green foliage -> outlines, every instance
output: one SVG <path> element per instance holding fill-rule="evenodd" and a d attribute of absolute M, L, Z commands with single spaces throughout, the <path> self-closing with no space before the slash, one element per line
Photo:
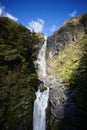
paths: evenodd
<path fill-rule="evenodd" d="M 75 101 L 78 111 L 78 119 L 77 117 L 76 122 L 78 122 L 79 126 L 78 125 L 78 130 L 80 130 L 85 129 L 86 125 L 87 115 L 87 101 L 86 103 L 87 95 L 87 35 L 85 35 L 80 39 L 79 40 L 79 41 L 73 44 L 68 44 L 65 48 L 59 55 L 60 56 L 56 56 L 48 61 L 52 69 L 51 69 L 50 73 L 57 76 L 57 77 L 61 77 L 65 79 L 64 80 L 65 82 L 69 82 L 71 87 L 73 87 L 75 91 L 74 101 Z"/>
<path fill-rule="evenodd" d="M 82 15 L 81 14 L 80 22 L 86 26 L 87 26 L 87 13 L 86 13 Z"/>
<path fill-rule="evenodd" d="M 67 22 L 67 26 L 72 28 L 75 27 L 75 23 L 71 21 L 69 22 Z"/>
<path fill-rule="evenodd" d="M 77 117 L 73 118 L 71 122 L 69 120 L 65 119 L 64 123 L 69 125 L 71 123 L 71 124 L 76 123 L 73 125 L 75 125 L 77 130 L 86 130 L 87 128 L 87 100 L 86 102 L 87 96 L 87 13 L 84 14 L 79 16 L 80 17 L 73 18 L 67 21 L 63 27 L 68 28 L 68 31 L 77 36 L 77 42 L 71 43 L 73 44 L 67 43 L 67 44 L 64 49 L 65 50 L 61 51 L 59 55 L 48 59 L 48 70 L 49 74 L 54 75 L 57 77 L 61 77 L 64 79 L 65 83 L 68 82 L 73 89 L 75 93 L 74 92 L 73 100 L 75 103 L 77 107 Z M 64 33 L 62 29 L 61 33 L 65 34 L 67 31 L 66 29 Z M 80 34 L 78 29 L 79 27 L 82 31 Z M 51 126 L 54 127 L 53 123 Z M 66 115 L 66 111 L 65 109 L 65 113 Z M 47 129 L 49 130 L 51 128 Z M 81 36 L 84 35 L 83 37 Z M 82 37 L 79 37 L 80 36 Z"/>
<path fill-rule="evenodd" d="M 59 56 L 56 56 L 51 59 L 49 59 L 48 64 L 50 64 L 51 70 L 51 72 L 49 72 L 53 75 L 56 75 L 57 77 L 61 77 L 65 79 L 65 81 L 68 81 L 70 79 L 71 73 L 72 73 L 74 69 L 78 67 L 80 56 L 81 58 L 82 52 L 81 47 L 79 43 L 75 43 L 77 44 L 68 44 L 62 52 L 60 52 Z"/>
<path fill-rule="evenodd" d="M 12 20 L 5 17 L 0 17 L 0 130 L 7 129 L 7 128 L 10 129 L 14 127 L 15 129 L 15 126 L 20 124 L 25 126 L 30 130 L 32 129 L 32 121 L 33 107 L 33 103 L 35 98 L 34 91 L 35 93 L 34 87 L 37 79 L 37 75 L 35 70 L 34 63 L 32 63 L 36 60 L 36 56 L 37 50 L 36 45 L 39 41 L 39 39 L 35 32 L 32 33 L 32 32 L 22 25 L 21 24 L 17 24 L 13 21 Z"/>
<path fill-rule="evenodd" d="M 87 34 L 87 13 L 86 13 L 82 15 L 80 19 L 80 21 L 83 25 L 85 30 L 85 34 Z"/>
<path fill-rule="evenodd" d="M 79 112 L 78 120 L 76 121 L 78 121 L 80 125 L 79 126 L 79 130 L 81 129 L 85 129 L 85 126 L 87 129 L 86 124 L 87 126 L 86 122 L 87 118 L 87 101 L 86 103 L 87 95 L 87 36 L 84 36 L 81 40 L 80 42 L 82 51 L 83 52 L 79 62 L 78 68 L 73 71 L 70 78 L 71 78 L 70 81 L 72 87 L 74 87 L 76 95 L 74 98 L 75 101 L 77 105 Z"/>

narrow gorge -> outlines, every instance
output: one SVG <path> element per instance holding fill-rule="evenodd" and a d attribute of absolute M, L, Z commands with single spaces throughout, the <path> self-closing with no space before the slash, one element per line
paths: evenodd
<path fill-rule="evenodd" d="M 36 93 L 36 98 L 34 103 L 33 118 L 33 130 L 57 130 L 61 128 L 65 130 L 68 129 L 74 129 L 74 126 L 69 124 L 69 126 L 67 125 L 66 127 L 66 123 L 64 124 L 65 123 L 61 120 L 64 120 L 65 113 L 65 108 L 69 115 L 70 116 L 66 115 L 66 119 L 65 120 L 67 120 L 67 118 L 71 118 L 68 120 L 70 120 L 75 117 L 76 117 L 76 107 L 72 99 L 73 94 L 73 90 L 68 88 L 69 86 L 66 82 L 64 85 L 62 78 L 56 78 L 56 77 L 51 75 L 49 76 L 46 71 L 46 64 L 47 44 L 47 40 L 45 40 L 44 43 L 41 48 L 39 52 L 37 60 L 38 68 L 37 70 L 38 74 L 38 89 Z M 66 107 L 67 105 L 67 109 Z M 62 127 L 61 125 L 62 123 Z"/>
<path fill-rule="evenodd" d="M 40 78 L 40 82 L 44 84 L 43 85 L 42 87 L 45 87 L 46 90 L 45 89 L 42 93 L 41 91 L 41 87 L 38 83 L 38 91 L 36 93 L 36 99 L 34 103 L 33 119 L 33 130 L 46 130 L 46 109 L 48 104 L 49 92 L 49 88 L 46 86 L 45 85 L 45 81 L 43 82 Z M 37 59 L 38 69 L 38 74 L 42 75 L 42 76 L 46 77 L 46 45 L 47 42 L 46 39 L 40 51 Z"/>
<path fill-rule="evenodd" d="M 83 73 L 83 77 L 86 73 L 86 62 L 85 60 L 82 64 L 82 56 L 84 52 L 86 53 L 85 47 L 87 42 L 86 43 L 87 18 L 87 14 L 83 14 L 83 15 L 71 19 L 66 21 L 60 29 L 53 33 L 53 35 L 48 37 L 47 40 L 47 47 L 45 52 L 46 54 L 46 61 L 42 65 L 40 61 L 40 57 L 39 55 L 39 62 L 38 62 L 40 66 L 39 69 L 40 74 L 41 74 L 39 80 L 39 84 L 41 87 L 42 94 L 43 93 L 48 90 L 45 90 L 48 86 L 49 90 L 49 94 L 48 105 L 46 109 L 45 110 L 46 114 L 45 121 L 46 126 L 44 130 L 82 130 L 86 128 L 86 124 L 85 123 L 86 119 L 86 103 L 84 103 L 84 96 L 83 96 L 85 93 L 79 91 L 80 88 L 82 91 L 81 84 L 79 82 L 81 79 L 83 83 L 82 85 L 84 90 L 86 86 L 85 86 L 84 82 L 86 81 L 83 82 L 84 78 L 80 79 L 81 73 Z M 40 71 L 40 67 L 45 65 L 46 67 L 46 73 L 44 73 L 44 76 L 42 76 L 41 72 L 45 72 L 45 71 Z M 79 60 L 81 62 L 82 66 L 80 66 Z M 78 72 L 78 68 L 82 69 Z M 82 107 L 85 109 L 83 113 Z M 84 117 L 84 119 L 82 122 L 82 117 Z M 75 86 L 79 86 L 76 89 Z M 42 57 L 41 59 L 43 60 L 43 56 L 41 56 Z M 37 97 L 36 101 L 39 98 Z M 43 54 L 41 51 L 39 52 Z M 82 67 L 83 65 L 85 68 Z M 83 104 L 85 105 L 84 108 Z"/>
<path fill-rule="evenodd" d="M 0 17 L 0 130 L 87 130 L 87 101 L 86 103 L 87 95 L 87 13 L 78 16 L 65 21 L 61 27 L 57 30 L 50 36 L 48 36 L 46 40 L 43 33 L 36 33 L 31 31 L 22 25 L 17 23 L 10 19 L 6 17 Z M 40 19 L 40 23 L 42 22 Z"/>

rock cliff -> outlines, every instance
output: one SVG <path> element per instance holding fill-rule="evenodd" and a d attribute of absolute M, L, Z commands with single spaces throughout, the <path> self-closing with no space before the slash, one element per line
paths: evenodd
<path fill-rule="evenodd" d="M 85 15 L 81 15 L 77 17 L 70 19 L 64 22 L 64 23 L 60 29 L 53 33 L 53 35 L 48 37 L 47 42 L 47 55 L 51 57 L 55 55 L 59 54 L 60 51 L 63 50 L 67 43 L 68 44 L 72 44 L 74 43 L 85 34 L 87 33 L 87 18 L 86 20 L 87 14 L 83 14 Z"/>
<path fill-rule="evenodd" d="M 48 37 L 47 42 L 48 40 L 47 47 L 47 67 L 48 75 L 53 75 L 57 77 L 58 78 L 54 78 L 54 77 L 49 79 L 50 84 L 47 86 L 50 86 L 49 102 L 47 112 L 47 130 L 80 130 L 87 129 L 86 121 L 87 117 L 87 104 L 85 101 L 86 97 L 87 99 L 87 93 L 86 95 L 87 89 L 87 41 L 87 13 L 66 21 L 65 22 L 61 28 L 55 32 L 52 36 Z"/>
<path fill-rule="evenodd" d="M 49 77 L 45 77 L 39 78 L 38 84 L 39 84 L 41 88 L 41 86 L 45 87 L 43 86 L 49 87 L 49 98 L 48 107 L 46 111 L 47 115 L 47 119 L 46 117 L 47 122 L 47 126 L 46 130 L 60 130 L 62 129 L 67 130 L 71 129 L 75 130 L 76 128 L 76 124 L 77 126 L 76 122 L 77 114 L 78 114 L 76 106 L 73 100 L 73 98 L 74 92 L 72 88 L 70 90 L 69 88 L 69 84 L 63 83 L 63 79 L 61 78 L 58 79 L 53 76 L 47 76 Z M 69 123 L 68 121 L 69 119 Z"/>

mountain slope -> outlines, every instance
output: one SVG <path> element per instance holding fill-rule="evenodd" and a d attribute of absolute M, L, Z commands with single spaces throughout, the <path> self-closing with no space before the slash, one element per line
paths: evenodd
<path fill-rule="evenodd" d="M 76 42 L 76 41 L 87 33 L 87 13 L 86 13 L 84 14 L 83 14 L 79 16 L 68 20 L 64 22 L 63 26 L 58 30 L 57 31 L 53 33 L 53 35 L 48 37 L 47 42 L 47 55 L 51 57 L 54 55 L 59 54 L 61 50 L 63 50 L 66 45 L 72 43 L 72 44 Z"/>
<path fill-rule="evenodd" d="M 77 116 L 74 118 L 66 118 L 67 112 L 66 110 L 68 106 L 68 100 L 67 102 L 67 106 L 65 107 L 64 118 L 62 122 L 62 128 L 59 128 L 59 129 L 65 130 L 69 129 L 70 126 L 74 126 L 70 128 L 70 129 L 74 129 L 79 130 L 87 129 L 86 121 L 87 119 L 87 101 L 86 103 L 87 95 L 87 13 L 74 18 L 69 20 L 63 25 L 62 30 L 60 29 L 53 34 L 53 36 L 48 38 L 48 52 L 53 52 L 50 54 L 55 54 L 53 55 L 49 56 L 51 55 L 47 54 L 47 65 L 48 75 L 53 75 L 58 78 L 63 78 L 63 80 L 64 84 L 68 83 L 69 85 L 68 90 L 70 95 L 71 91 L 72 88 L 73 90 L 73 100 L 76 105 L 78 111 L 76 112 Z M 66 36 L 67 30 L 64 29 L 68 27 L 68 31 L 70 34 L 73 30 L 74 35 L 77 31 L 78 38 L 74 39 L 74 41 L 70 40 L 68 36 Z M 57 125 L 56 119 L 55 117 L 55 121 L 54 119 L 52 123 L 52 119 L 50 119 L 51 124 L 50 128 L 52 128 L 52 130 L 58 130 L 58 127 L 57 127 L 59 123 Z M 72 31 L 70 27 L 71 25 L 69 24 L 75 24 L 72 29 Z M 59 50 L 56 54 L 55 51 L 59 46 Z M 64 38 L 68 39 L 68 42 L 65 40 L 64 39 Z M 54 42 L 55 40 L 56 42 L 55 42 L 52 43 L 52 38 Z M 55 47 L 55 49 L 52 49 L 52 47 Z M 80 24 L 78 29 L 78 24 Z M 55 127 L 51 127 L 54 125 Z M 58 45 L 61 45 L 61 49 L 60 46 Z M 56 104 L 56 103 L 57 102 L 53 103 Z M 72 110 L 72 109 L 73 108 L 69 109 Z M 55 111 L 57 111 L 56 108 Z M 60 44 L 59 43 L 60 40 Z M 65 36 L 67 37 L 64 37 Z M 57 38 L 57 41 L 56 40 Z M 72 114 L 73 116 L 73 113 Z"/>
<path fill-rule="evenodd" d="M 33 63 L 36 59 L 36 51 L 37 49 L 35 47 L 38 42 L 39 42 L 39 38 L 37 36 L 34 32 L 32 33 L 26 28 L 22 25 L 16 23 L 10 19 L 9 19 L 5 17 L 0 17 L 0 130 L 6 129 L 4 130 L 10 129 L 14 130 L 19 129 L 27 129 L 31 130 L 32 128 L 33 107 L 33 103 L 35 98 L 34 91 L 35 93 L 34 87 L 36 83 L 37 74 L 35 70 L 34 63 Z"/>

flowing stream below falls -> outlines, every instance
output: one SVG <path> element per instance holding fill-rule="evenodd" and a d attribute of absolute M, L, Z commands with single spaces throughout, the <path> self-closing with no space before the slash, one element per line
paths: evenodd
<path fill-rule="evenodd" d="M 36 93 L 36 99 L 34 103 L 33 118 L 33 130 L 46 130 L 46 109 L 48 104 L 49 92 L 49 88 L 48 88 L 42 92 L 41 93 L 39 88 L 38 91 Z M 45 77 L 46 75 L 46 58 L 45 60 L 46 52 L 46 44 L 47 42 L 46 39 L 40 51 L 39 50 L 38 60 L 37 58 L 38 68 L 38 74 L 40 74 Z M 45 84 L 44 87 L 46 87 Z"/>

